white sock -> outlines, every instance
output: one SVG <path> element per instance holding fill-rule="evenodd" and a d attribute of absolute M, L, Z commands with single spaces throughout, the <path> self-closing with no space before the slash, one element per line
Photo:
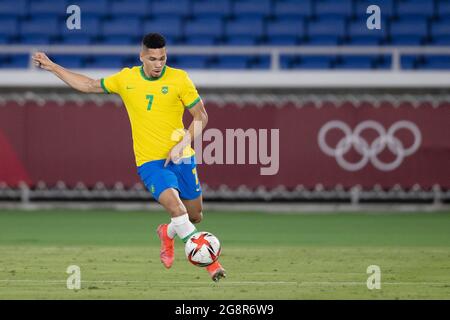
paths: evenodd
<path fill-rule="evenodd" d="M 172 222 L 168 224 L 167 233 L 169 237 L 169 238 L 173 239 L 176 235 L 176 233 L 175 226 L 173 222 Z"/>
<path fill-rule="evenodd" d="M 190 221 L 187 213 L 184 215 L 172 218 L 171 219 L 172 222 L 169 224 L 168 233 L 168 234 L 170 238 L 170 232 L 173 232 L 174 229 L 176 233 L 183 242 L 186 242 L 189 237 L 196 232 L 196 228 L 195 227 Z M 169 228 L 173 230 L 169 232 Z M 174 225 L 171 228 L 170 225 Z"/>

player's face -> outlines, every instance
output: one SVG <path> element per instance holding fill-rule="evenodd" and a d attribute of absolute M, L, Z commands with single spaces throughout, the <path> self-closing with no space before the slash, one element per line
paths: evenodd
<path fill-rule="evenodd" d="M 152 77 L 160 77 L 162 70 L 166 63 L 167 57 L 165 48 L 154 49 L 142 48 L 140 55 L 141 60 L 143 63 L 146 74 Z"/>

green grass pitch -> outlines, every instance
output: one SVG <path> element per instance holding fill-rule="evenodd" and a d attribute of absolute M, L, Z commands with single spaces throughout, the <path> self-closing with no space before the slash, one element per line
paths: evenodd
<path fill-rule="evenodd" d="M 161 212 L 91 210 L 87 211 L 67 210 L 33 211 L 29 212 L 2 210 L 0 214 L 0 299 L 268 299 L 450 299 L 450 213 L 395 214 L 267 214 L 252 212 L 208 212 L 197 228 L 216 234 L 222 243 L 221 261 L 228 273 L 228 278 L 213 284 L 205 270 L 189 264 L 185 258 L 183 243 L 177 239 L 175 264 L 167 271 L 159 261 L 159 242 L 155 230 L 158 224 L 168 221 L 168 214 Z M 81 271 L 81 290 L 69 290 L 66 286 L 67 275 L 66 270 L 69 265 L 78 265 Z M 378 265 L 381 270 L 381 289 L 368 290 L 366 283 L 369 276 L 366 272 L 369 265 Z"/>

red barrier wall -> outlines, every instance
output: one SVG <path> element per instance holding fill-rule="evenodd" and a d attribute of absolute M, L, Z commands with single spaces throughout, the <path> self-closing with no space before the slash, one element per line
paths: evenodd
<path fill-rule="evenodd" d="M 268 105 L 262 108 L 247 105 L 244 109 L 230 103 L 221 109 L 210 102 L 207 106 L 209 117 L 208 128 L 216 128 L 225 133 L 225 129 L 279 129 L 279 170 L 276 175 L 264 176 L 259 173 L 263 164 L 199 165 L 199 175 L 202 182 L 216 188 L 223 184 L 233 188 L 243 185 L 253 188 L 263 185 L 270 188 L 282 185 L 291 188 L 301 184 L 312 189 L 318 183 L 330 188 L 339 184 L 348 187 L 359 184 L 368 189 L 377 184 L 387 188 L 399 184 L 406 188 L 417 184 L 426 189 L 438 184 L 445 188 L 450 188 L 450 103 L 433 108 L 427 104 L 415 108 L 407 104 L 396 107 L 384 102 L 378 109 L 368 104 L 357 108 L 349 104 L 337 108 L 332 105 L 317 108 L 311 104 L 298 108 L 290 104 L 280 108 Z M 100 181 L 111 187 L 117 181 L 129 186 L 139 181 L 134 164 L 130 127 L 125 109 L 109 103 L 102 106 L 86 103 L 81 107 L 68 102 L 63 107 L 49 101 L 43 107 L 31 102 L 21 107 L 12 101 L 0 108 L 0 180 L 14 186 L 21 180 L 33 184 L 43 180 L 50 186 L 61 180 L 71 187 L 80 181 L 90 186 Z M 319 134 L 326 124 L 336 120 L 348 127 L 347 135 L 340 129 L 332 128 L 325 133 L 325 142 L 333 149 L 340 143 L 338 150 L 328 155 L 318 143 Z M 408 150 L 418 138 L 410 128 L 400 127 L 398 131 L 393 129 L 406 121 L 418 129 L 420 139 L 416 149 L 408 155 Z M 338 162 L 339 156 L 344 163 L 356 163 L 366 156 L 365 163 L 357 170 L 349 171 Z M 378 163 L 396 164 L 387 171 Z M 354 130 L 363 124 L 368 126 L 357 135 Z M 187 114 L 185 124 L 191 120 Z M 203 142 L 204 148 L 211 142 Z M 389 129 L 395 131 L 389 136 Z M 394 162 L 397 156 L 402 160 Z"/>

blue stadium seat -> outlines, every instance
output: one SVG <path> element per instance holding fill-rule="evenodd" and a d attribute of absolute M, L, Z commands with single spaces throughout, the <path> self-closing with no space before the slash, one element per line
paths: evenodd
<path fill-rule="evenodd" d="M 406 70 L 415 69 L 417 68 L 419 57 L 410 55 L 402 55 L 401 58 L 400 62 L 401 64 L 401 68 Z"/>
<path fill-rule="evenodd" d="M 177 39 L 183 36 L 182 26 L 181 19 L 177 18 L 166 19 L 163 18 L 159 19 L 148 20 L 143 23 L 143 33 L 158 32 L 163 34 L 167 38 Z"/>
<path fill-rule="evenodd" d="M 21 44 L 32 45 L 47 45 L 51 43 L 52 41 L 52 37 L 44 35 L 22 35 L 20 38 L 20 42 Z"/>
<path fill-rule="evenodd" d="M 279 46 L 291 46 L 296 45 L 301 43 L 301 40 L 295 36 L 279 36 L 275 37 L 269 37 L 264 41 L 266 45 Z"/>
<path fill-rule="evenodd" d="M 66 38 L 77 35 L 91 36 L 96 36 L 99 34 L 100 30 L 100 19 L 97 17 L 91 16 L 87 16 L 89 17 L 82 17 L 81 22 L 80 29 L 74 29 L 62 28 L 61 31 L 62 36 Z"/>
<path fill-rule="evenodd" d="M 61 44 L 66 45 L 86 45 L 90 44 L 94 42 L 93 37 L 92 37 L 88 35 L 79 34 L 76 34 L 72 35 L 63 35 L 60 40 Z"/>
<path fill-rule="evenodd" d="M 315 20 L 309 21 L 308 26 L 308 32 L 309 36 L 335 35 L 341 37 L 345 35 L 345 19 L 319 19 Z"/>
<path fill-rule="evenodd" d="M 190 56 L 185 55 L 181 56 L 177 56 L 176 58 L 176 62 L 171 65 L 176 68 L 187 69 L 203 69 L 208 67 L 208 65 L 210 58 L 207 56 Z"/>
<path fill-rule="evenodd" d="M 197 35 L 194 35 L 190 36 L 186 36 L 184 40 L 184 44 L 187 45 L 200 45 L 211 46 L 216 44 L 216 37 L 212 36 L 205 36 Z"/>
<path fill-rule="evenodd" d="M 156 18 L 179 17 L 185 17 L 191 15 L 191 4 L 189 0 L 168 1 L 164 0 L 156 0 L 151 2 L 151 12 L 153 17 Z"/>
<path fill-rule="evenodd" d="M 103 56 L 95 56 L 85 62 L 85 64 L 87 68 L 100 69 L 108 68 L 113 69 L 119 69 L 123 68 L 124 64 L 123 58 L 122 56 L 114 55 L 107 55 Z"/>
<path fill-rule="evenodd" d="M 414 35 L 394 35 L 396 36 L 392 36 L 392 38 L 390 42 L 391 45 L 406 46 L 418 46 L 423 45 L 424 42 L 424 38 L 420 36 Z"/>
<path fill-rule="evenodd" d="M 304 69 L 328 69 L 332 67 L 332 62 L 334 58 L 333 56 L 310 56 L 304 55 L 306 56 L 302 56 L 297 60 L 292 61 L 294 62 L 291 67 L 295 69 L 297 68 Z"/>
<path fill-rule="evenodd" d="M 188 21 L 185 24 L 184 30 L 186 36 L 199 36 L 220 37 L 223 33 L 223 23 L 221 19 L 199 19 Z"/>
<path fill-rule="evenodd" d="M 88 0 L 77 0 L 76 3 L 80 8 L 82 13 L 82 24 L 84 19 L 88 17 L 103 17 L 108 15 L 109 7 L 109 2 L 106 0 L 94 0 L 96 1 Z"/>
<path fill-rule="evenodd" d="M 440 0 L 437 5 L 438 10 L 437 10 L 439 17 L 445 19 L 450 18 L 450 1 L 444 0 Z"/>
<path fill-rule="evenodd" d="M 6 18 L 2 20 L 0 24 L 0 36 L 4 36 L 13 37 L 17 35 L 18 33 L 18 22 L 16 18 Z"/>
<path fill-rule="evenodd" d="M 214 68 L 221 69 L 246 69 L 249 67 L 249 63 L 250 59 L 248 56 L 232 55 L 234 56 L 219 56 L 216 61 L 212 63 L 212 67 Z"/>
<path fill-rule="evenodd" d="M 370 69 L 374 68 L 376 57 L 370 56 L 342 56 L 337 59 L 337 60 L 335 65 L 333 66 L 337 69 Z"/>
<path fill-rule="evenodd" d="M 11 37 L 3 36 L 8 39 L 7 40 L 7 41 L 12 44 L 19 44 L 20 42 L 20 37 Z"/>
<path fill-rule="evenodd" d="M 29 6 L 29 15 L 35 18 L 41 18 L 48 17 L 52 18 L 57 17 L 66 17 L 67 15 L 66 11 L 69 4 L 66 0 L 60 0 L 56 1 L 52 0 L 40 0 L 38 1 L 30 1 Z"/>
<path fill-rule="evenodd" d="M 221 41 L 222 44 L 234 46 L 251 46 L 259 44 L 259 38 L 250 35 L 248 36 L 235 36 L 227 37 Z"/>
<path fill-rule="evenodd" d="M 352 0 L 317 0 L 316 3 L 316 15 L 321 19 L 326 18 L 324 19 L 331 18 L 342 18 L 349 17 L 353 15 L 353 11 Z"/>
<path fill-rule="evenodd" d="M 143 35 L 143 31 L 141 25 L 140 20 L 135 18 L 120 18 L 104 21 L 101 27 L 101 34 L 106 37 L 122 36 L 126 36 L 135 37 Z"/>
<path fill-rule="evenodd" d="M 150 16 L 150 6 L 147 0 L 115 0 L 110 3 L 110 12 L 111 16 L 118 18 L 133 17 L 139 17 Z"/>
<path fill-rule="evenodd" d="M 397 3 L 396 15 L 403 18 L 408 17 L 433 17 L 435 13 L 434 8 L 434 1 L 414 0 L 402 0 Z"/>
<path fill-rule="evenodd" d="M 192 10 L 192 14 L 194 18 L 218 18 L 222 19 L 231 15 L 231 4 L 229 0 L 214 1 L 206 0 L 197 0 L 193 2 Z"/>
<path fill-rule="evenodd" d="M 400 23 L 408 24 L 406 23 L 412 24 L 416 23 L 423 24 L 427 24 L 428 22 L 428 18 L 424 16 L 401 16 L 403 17 L 393 18 L 391 19 L 390 23 Z"/>
<path fill-rule="evenodd" d="M 394 0 L 356 0 L 356 5 L 354 13 L 358 17 L 362 15 L 368 18 L 367 9 L 370 5 L 376 5 L 380 7 L 381 15 L 383 17 L 389 17 L 394 15 Z"/>
<path fill-rule="evenodd" d="M 0 3 L 0 16 L 5 17 L 11 18 L 16 17 L 22 17 L 26 15 L 27 14 L 26 5 L 26 1 L 24 0 L 1 0 Z"/>
<path fill-rule="evenodd" d="M 253 19 L 249 20 L 245 19 L 238 19 L 236 20 L 228 21 L 225 27 L 225 32 L 228 37 L 238 36 L 242 36 L 261 37 L 264 32 L 263 25 L 263 21 L 260 19 Z"/>
<path fill-rule="evenodd" d="M 181 45 L 182 41 L 182 39 L 177 38 L 173 37 L 169 37 L 165 36 L 166 44 L 170 46 L 175 45 Z"/>
<path fill-rule="evenodd" d="M 56 63 L 64 67 L 69 68 L 82 68 L 84 65 L 84 56 L 76 55 L 51 55 L 51 59 Z"/>
<path fill-rule="evenodd" d="M 448 71 L 450 68 L 450 55 L 442 56 L 441 55 L 435 56 L 429 55 L 424 58 L 424 63 L 420 65 L 421 70 L 422 69 L 437 70 L 444 70 Z"/>
<path fill-rule="evenodd" d="M 60 31 L 58 30 L 67 29 L 65 23 L 63 26 L 57 19 L 43 18 L 37 18 L 25 21 L 23 20 L 19 28 L 21 35 L 30 36 L 43 36 L 48 37 L 57 35 Z"/>
<path fill-rule="evenodd" d="M 392 21 L 390 25 L 391 43 L 397 45 L 420 45 L 428 35 L 428 26 L 426 21 L 424 20 L 419 21 L 415 20 L 402 20 L 398 21 Z"/>
<path fill-rule="evenodd" d="M 292 69 L 294 65 L 299 64 L 300 59 L 299 58 L 298 56 L 290 55 L 281 55 L 280 58 L 280 68 L 283 69 Z"/>
<path fill-rule="evenodd" d="M 439 37 L 434 37 L 431 42 L 430 45 L 441 46 L 450 46 L 450 36 L 437 36 Z"/>
<path fill-rule="evenodd" d="M 431 36 L 433 40 L 432 43 L 436 45 L 450 45 L 450 17 L 449 19 L 441 20 L 433 22 L 431 26 Z"/>
<path fill-rule="evenodd" d="M 303 38 L 305 35 L 305 25 L 303 20 L 293 21 L 289 20 L 287 21 L 275 21 L 267 23 L 267 29 L 266 33 L 268 37 L 291 36 L 299 38 Z"/>
<path fill-rule="evenodd" d="M 254 58 L 250 60 L 249 67 L 251 69 L 269 69 L 271 65 L 271 63 L 270 56 L 257 56 L 259 57 L 254 57 Z"/>
<path fill-rule="evenodd" d="M 309 37 L 307 38 L 304 43 L 305 45 L 316 46 L 336 46 L 341 44 L 341 39 L 333 35 L 321 35 L 323 36 L 319 36 Z"/>
<path fill-rule="evenodd" d="M 27 68 L 29 64 L 29 57 L 28 55 L 20 54 L 16 54 L 11 56 L 7 56 L 4 60 L 1 67 L 4 68 Z"/>
<path fill-rule="evenodd" d="M 140 43 L 141 38 L 136 36 L 120 35 L 115 35 L 111 36 L 106 36 L 100 37 L 97 43 L 103 45 L 136 45 Z"/>
<path fill-rule="evenodd" d="M 8 44 L 11 42 L 11 38 L 7 36 L 3 35 L 0 35 L 0 43 L 1 45 Z"/>
<path fill-rule="evenodd" d="M 296 21 L 292 20 L 276 21 L 269 22 L 267 25 L 266 37 L 267 36 L 266 44 L 273 45 L 294 45 L 299 43 L 305 36 L 305 25 L 303 19 L 301 19 Z"/>
<path fill-rule="evenodd" d="M 234 4 L 234 16 L 238 19 L 244 19 L 263 18 L 269 16 L 271 12 L 271 4 L 270 0 L 244 0 L 242 1 L 236 1 Z"/>
<path fill-rule="evenodd" d="M 310 21 L 307 29 L 309 38 L 307 42 L 312 45 L 335 45 L 339 43 L 341 39 L 345 38 L 345 20 L 341 19 L 320 19 L 316 21 Z"/>
<path fill-rule="evenodd" d="M 6 65 L 7 61 L 6 62 L 7 56 L 5 55 L 0 54 L 0 69 L 4 66 L 2 65 Z"/>
<path fill-rule="evenodd" d="M 378 46 L 381 44 L 382 44 L 379 39 L 370 37 L 366 37 L 363 36 L 359 37 L 349 37 L 344 43 L 343 41 L 343 45 L 358 46 Z"/>
<path fill-rule="evenodd" d="M 297 18 L 308 17 L 313 15 L 311 0 L 298 1 L 296 0 L 286 0 L 282 1 L 276 1 L 274 7 L 274 14 L 278 19 L 282 20 L 292 18 L 296 19 Z"/>
<path fill-rule="evenodd" d="M 381 29 L 375 29 L 371 30 L 367 28 L 366 20 L 357 20 L 349 23 L 348 28 L 348 44 L 357 45 L 377 45 L 384 42 L 387 37 L 387 31 L 388 27 L 387 22 L 388 21 L 382 20 L 381 25 Z"/>
<path fill-rule="evenodd" d="M 392 61 L 392 57 L 390 56 L 384 56 L 382 55 L 375 60 L 375 68 L 378 69 L 384 69 L 386 70 L 391 69 Z"/>
<path fill-rule="evenodd" d="M 139 56 L 135 54 L 131 55 L 124 55 L 122 59 L 124 68 L 125 67 L 130 67 L 138 66 L 142 65 L 142 61 L 141 63 Z M 172 60 L 170 56 L 169 56 L 168 60 L 169 66 Z"/>

